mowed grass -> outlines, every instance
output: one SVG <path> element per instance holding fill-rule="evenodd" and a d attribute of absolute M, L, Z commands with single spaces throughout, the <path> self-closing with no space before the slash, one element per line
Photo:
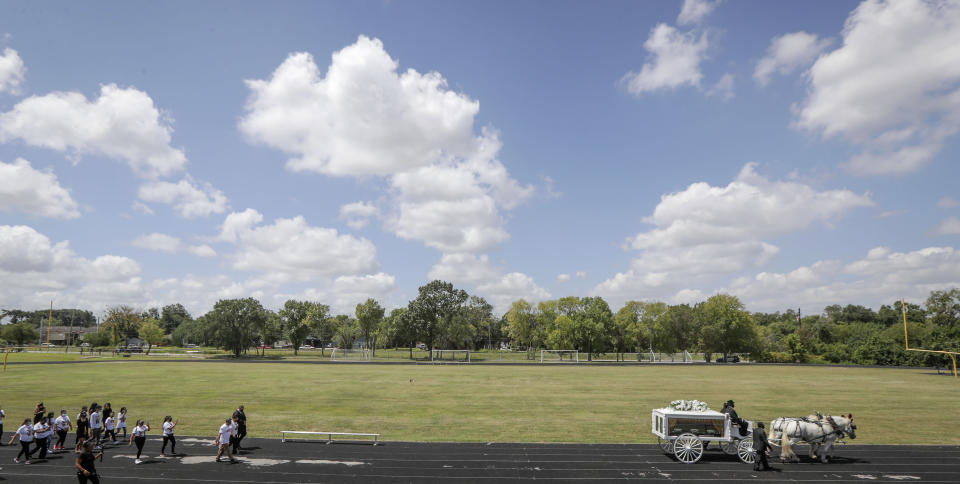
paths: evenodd
<path fill-rule="evenodd" d="M 0 376 L 0 407 L 6 411 L 5 428 L 12 432 L 40 399 L 51 412 L 66 408 L 73 419 L 82 404 L 111 402 L 115 409 L 128 406 L 130 419 L 147 418 L 157 430 L 164 414 L 179 418 L 178 435 L 213 436 L 222 420 L 240 403 L 246 405 L 250 436 L 279 438 L 279 430 L 310 430 L 380 432 L 384 440 L 445 441 L 629 443 L 656 441 L 650 430 L 650 411 L 682 398 L 701 399 L 718 410 L 726 399 L 735 399 L 741 417 L 768 422 L 778 416 L 803 416 L 818 410 L 830 414 L 853 413 L 859 428 L 856 443 L 891 444 L 960 444 L 960 434 L 948 430 L 960 427 L 960 416 L 956 410 L 960 382 L 928 370 L 732 365 L 702 366 L 593 366 L 539 365 L 534 366 L 404 365 L 111 361 L 94 363 L 43 365 L 10 365 Z"/>

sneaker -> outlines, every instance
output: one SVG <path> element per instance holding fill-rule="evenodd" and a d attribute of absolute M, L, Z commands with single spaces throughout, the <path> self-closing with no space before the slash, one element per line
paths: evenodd
<path fill-rule="evenodd" d="M 14 461 L 15 463 L 19 463 L 19 459 L 17 458 L 15 458 Z"/>
<path fill-rule="evenodd" d="M 218 463 L 222 461 L 221 460 L 220 458 L 216 458 L 215 461 L 216 462 Z"/>
<path fill-rule="evenodd" d="M 134 463 L 137 464 L 141 464 L 142 462 L 143 461 L 139 459 L 135 459 Z"/>
<path fill-rule="evenodd" d="M 27 465 L 31 464 L 31 461 L 27 460 L 25 462 L 26 466 Z"/>

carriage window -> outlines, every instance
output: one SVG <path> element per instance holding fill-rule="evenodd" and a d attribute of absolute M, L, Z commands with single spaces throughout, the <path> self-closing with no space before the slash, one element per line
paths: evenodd
<path fill-rule="evenodd" d="M 715 419 L 672 418 L 669 422 L 669 435 L 678 435 L 689 432 L 696 435 L 719 436 L 723 436 L 723 429 L 725 420 Z"/>

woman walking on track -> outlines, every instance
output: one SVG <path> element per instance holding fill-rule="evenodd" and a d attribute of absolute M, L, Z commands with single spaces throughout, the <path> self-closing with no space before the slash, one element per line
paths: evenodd
<path fill-rule="evenodd" d="M 149 425 L 142 420 L 138 420 L 131 433 L 129 446 L 136 442 L 137 450 L 137 454 L 134 463 L 137 464 L 143 463 L 140 459 L 144 444 L 145 443 L 146 433 L 150 429 Z"/>
<path fill-rule="evenodd" d="M 163 440 L 161 454 L 166 456 L 165 449 L 168 442 L 169 441 L 171 445 L 171 454 L 176 455 L 175 447 L 176 441 L 174 435 L 174 429 L 178 422 L 178 419 L 175 423 L 171 416 L 165 416 L 162 426 Z"/>
<path fill-rule="evenodd" d="M 58 438 L 54 450 L 63 450 L 64 445 L 68 434 L 68 431 L 73 429 L 72 423 L 67 414 L 66 410 L 61 410 L 60 417 L 56 418 L 54 424 Z"/>
<path fill-rule="evenodd" d="M 121 407 L 121 408 L 117 417 L 117 433 L 121 428 L 123 431 L 122 439 L 127 439 L 127 429 L 126 416 L 127 412 L 126 407 Z"/>
<path fill-rule="evenodd" d="M 94 440 L 98 446 L 101 442 L 102 430 L 103 424 L 99 406 L 95 403 L 91 405 L 89 417 L 90 426 L 92 435 L 90 440 Z"/>
<path fill-rule="evenodd" d="M 34 416 L 33 423 L 35 424 L 39 422 L 45 415 L 45 410 L 44 405 L 42 401 L 40 401 L 35 408 L 34 412 Z"/>
<path fill-rule="evenodd" d="M 231 455 L 230 446 L 234 432 L 234 428 L 232 424 L 232 420 L 228 418 L 223 425 L 221 425 L 217 438 L 217 441 L 219 448 L 215 461 L 220 462 L 221 456 L 225 453 L 232 463 L 236 463 L 238 461 Z"/>
<path fill-rule="evenodd" d="M 45 459 L 48 448 L 47 438 L 50 427 L 46 416 L 43 416 L 40 421 L 33 426 L 35 447 L 34 452 L 39 451 L 38 459 Z"/>
<path fill-rule="evenodd" d="M 102 457 L 102 452 L 94 454 L 94 442 L 85 442 L 82 451 L 77 457 L 75 464 L 78 480 L 80 484 L 86 484 L 88 481 L 94 484 L 99 484 L 100 481 L 95 468 L 95 461 L 98 457 Z"/>
<path fill-rule="evenodd" d="M 83 406 L 77 417 L 76 437 L 75 446 L 79 445 L 81 440 L 85 440 L 89 438 L 89 418 L 87 414 L 87 407 Z"/>
<path fill-rule="evenodd" d="M 30 444 L 33 440 L 33 427 L 29 419 L 25 419 L 21 427 L 16 432 L 14 436 L 7 445 L 12 445 L 14 441 L 18 438 L 20 439 L 21 449 L 20 453 L 15 457 L 14 462 L 19 464 L 19 459 L 22 454 L 25 458 L 25 464 L 30 464 L 30 457 L 32 453 L 30 450 Z"/>
<path fill-rule="evenodd" d="M 113 415 L 111 415 L 105 419 L 105 433 L 104 440 L 109 438 L 111 441 L 111 443 L 116 443 L 115 424 L 115 419 Z"/>

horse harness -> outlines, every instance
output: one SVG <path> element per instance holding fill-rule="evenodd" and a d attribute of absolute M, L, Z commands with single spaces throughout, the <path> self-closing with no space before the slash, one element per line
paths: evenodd
<path fill-rule="evenodd" d="M 831 416 L 824 417 L 818 413 L 818 419 L 814 420 L 807 417 L 793 418 L 788 418 L 782 417 L 779 419 L 784 425 L 778 428 L 775 424 L 773 431 L 785 432 L 785 424 L 789 422 L 801 422 L 814 424 L 819 427 L 822 434 L 819 438 L 806 441 L 812 443 L 817 442 L 824 443 L 828 436 L 836 434 L 838 442 L 843 442 L 842 439 L 845 435 L 845 431 L 841 428 Z M 801 428 L 798 424 L 796 427 L 796 435 L 788 435 L 788 437 L 803 439 Z M 824 423 L 829 424 L 833 430 L 829 432 L 824 431 Z"/>

